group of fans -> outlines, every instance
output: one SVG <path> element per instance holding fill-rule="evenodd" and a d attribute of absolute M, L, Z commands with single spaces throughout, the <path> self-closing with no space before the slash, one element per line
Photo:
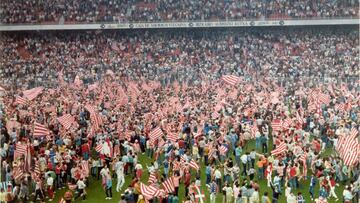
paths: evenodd
<path fill-rule="evenodd" d="M 60 1 L 61 0 L 51 1 L 19 0 L 15 1 L 7 0 L 3 0 L 0 4 L 0 22 L 5 24 L 26 23 L 73 23 L 86 22 L 90 23 L 99 22 L 148 22 L 171 21 L 182 21 L 189 20 L 193 21 L 206 20 L 232 20 L 282 18 L 282 19 L 301 18 L 319 18 L 342 17 L 358 17 L 359 3 L 354 0 L 325 0 L 321 1 L 295 0 L 290 1 L 282 0 L 271 1 L 257 0 L 251 0 L 241 1 L 233 0 L 221 1 L 187 0 L 176 1 L 170 0 L 148 0 L 144 1 L 132 0 L 97 0 L 75 1 L 70 0 Z"/>
<path fill-rule="evenodd" d="M 120 202 L 140 203 L 148 201 L 171 202 L 211 202 L 259 203 L 280 202 L 285 198 L 288 203 L 302 203 L 308 198 L 317 202 L 331 202 L 342 198 L 345 203 L 358 201 L 360 179 L 358 131 L 359 127 L 359 50 L 358 31 L 352 27 L 344 27 L 340 30 L 330 27 L 320 30 L 305 29 L 301 31 L 294 29 L 268 30 L 262 29 L 219 31 L 179 31 L 132 33 L 101 32 L 49 33 L 8 33 L 1 36 L 1 124 L 1 189 L 0 202 L 52 201 L 60 188 L 70 189 L 61 198 L 61 202 L 70 202 L 74 199 L 87 199 L 87 188 L 96 179 L 101 179 L 105 200 L 113 199 L 113 191 L 122 192 Z M 296 192 L 300 186 L 308 188 L 306 194 Z M 125 185 L 126 176 L 131 176 L 130 185 Z M 184 195 L 178 191 L 182 184 L 185 189 Z M 254 149 L 248 146 L 255 140 Z M 199 178 L 205 172 L 206 180 Z M 260 186 L 264 180 L 268 187 Z M 309 180 L 309 185 L 303 185 Z"/>
<path fill-rule="evenodd" d="M 160 80 L 164 84 L 172 81 L 176 78 L 180 83 L 186 80 L 196 83 L 204 75 L 212 79 L 218 79 L 222 74 L 233 73 L 243 76 L 247 72 L 255 72 L 259 76 L 268 76 L 290 82 L 299 77 L 307 81 L 319 79 L 323 81 L 329 78 L 355 82 L 359 73 L 359 49 L 355 46 L 359 43 L 357 27 L 343 27 L 339 29 L 331 28 L 311 28 L 253 29 L 222 31 L 180 31 L 147 31 L 143 34 L 127 31 L 123 33 L 111 32 L 102 33 L 98 32 L 56 33 L 3 33 L 0 42 L 2 51 L 0 75 L 2 79 L 2 86 L 10 89 L 29 88 L 42 85 L 45 81 L 51 87 L 57 86 L 57 74 L 62 71 L 66 82 L 72 82 L 77 74 L 88 84 L 98 80 L 105 70 L 110 69 L 117 73 L 120 77 L 138 80 L 142 77 L 152 80 Z"/>

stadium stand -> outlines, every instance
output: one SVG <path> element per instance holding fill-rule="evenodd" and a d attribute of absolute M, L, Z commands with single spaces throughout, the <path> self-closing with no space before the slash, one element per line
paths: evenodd
<path fill-rule="evenodd" d="M 57 0 L 53 1 L 21 0 L 3 0 L 0 4 L 0 22 L 4 24 L 32 24 L 41 23 L 45 24 L 62 23 L 74 23 L 115 22 L 151 22 L 174 21 L 226 20 L 263 19 L 293 19 L 330 18 L 359 17 L 359 2 L 352 0 L 327 0 L 323 1 L 293 0 L 292 1 L 280 0 L 273 1 L 253 0 L 240 1 L 236 0 L 219 1 L 207 0 L 183 0 L 179 1 L 169 0 L 149 0 L 145 1 L 129 0 L 124 1 L 120 0 L 87 0 L 83 1 L 77 0 Z"/>

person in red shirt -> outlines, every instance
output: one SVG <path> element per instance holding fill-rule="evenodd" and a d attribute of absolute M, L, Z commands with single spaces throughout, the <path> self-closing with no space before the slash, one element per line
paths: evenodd
<path fill-rule="evenodd" d="M 48 161 L 47 168 L 52 171 L 53 169 L 53 165 L 50 159 L 48 159 Z"/>
<path fill-rule="evenodd" d="M 82 143 L 81 149 L 82 155 L 84 159 L 84 160 L 88 160 L 89 158 L 90 148 L 88 143 L 84 143 L 83 145 Z"/>
<path fill-rule="evenodd" d="M 55 168 L 56 180 L 56 185 L 58 189 L 62 187 L 61 171 L 62 170 L 61 167 L 61 163 L 60 163 L 58 164 L 57 164 Z"/>
<path fill-rule="evenodd" d="M 292 189 L 296 189 L 297 188 L 296 181 L 296 167 L 293 165 L 292 164 L 289 172 L 289 182 L 290 186 Z"/>
<path fill-rule="evenodd" d="M 330 189 L 329 198 L 332 197 L 333 197 L 337 200 L 335 201 L 338 201 L 338 198 L 335 192 L 335 189 L 336 183 L 333 177 L 330 178 L 329 175 L 327 178 L 329 182 Z"/>
<path fill-rule="evenodd" d="M 189 192 L 189 188 L 191 181 L 191 175 L 189 171 L 190 170 L 186 170 L 185 172 L 184 179 L 184 183 L 186 190 L 186 195 L 184 196 L 188 196 Z"/>
<path fill-rule="evenodd" d="M 178 140 L 179 148 L 185 148 L 185 143 L 183 139 L 180 139 L 179 142 Z"/>

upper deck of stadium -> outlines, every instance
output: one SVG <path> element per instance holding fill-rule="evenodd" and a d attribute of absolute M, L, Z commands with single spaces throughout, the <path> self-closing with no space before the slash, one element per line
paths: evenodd
<path fill-rule="evenodd" d="M 274 1 L 262 0 L 247 0 L 243 1 L 235 0 L 218 1 L 212 0 L 147 0 L 143 1 L 133 0 L 86 0 L 82 1 L 78 0 L 54 0 L 50 1 L 38 0 L 3 0 L 0 4 L 0 24 L 12 25 L 21 24 L 71 24 L 94 23 L 114 23 L 165 22 L 217 21 L 252 20 L 267 20 L 312 19 L 351 18 L 359 18 L 359 2 L 354 0 L 318 0 L 314 1 L 304 0 L 278 0 Z"/>

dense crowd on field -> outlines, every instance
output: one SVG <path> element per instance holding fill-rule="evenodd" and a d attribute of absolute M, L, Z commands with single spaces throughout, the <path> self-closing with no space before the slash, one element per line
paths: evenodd
<path fill-rule="evenodd" d="M 60 33 L 7 33 L 1 36 L 1 82 L 0 86 L 1 168 L 1 185 L 0 202 L 52 201 L 61 192 L 61 202 L 70 202 L 80 198 L 85 200 L 92 194 L 86 189 L 97 179 L 101 179 L 105 199 L 110 200 L 115 195 L 120 196 L 120 203 L 167 202 L 191 202 L 262 203 L 275 202 L 303 203 L 307 199 L 320 203 L 341 199 L 347 203 L 359 201 L 360 167 L 357 159 L 349 164 L 340 154 L 344 147 L 338 144 L 348 137 L 355 135 L 353 150 L 358 153 L 360 149 L 358 142 L 359 118 L 359 51 L 358 30 L 343 26 L 341 30 L 330 27 L 322 30 L 281 30 L 179 31 L 132 33 L 100 32 Z M 41 86 L 40 91 L 33 97 L 23 91 Z M 170 193 L 163 185 L 170 178 L 174 188 Z M 36 123 L 45 127 L 44 134 L 35 133 Z M 223 78 L 226 74 L 236 76 L 234 84 Z M 69 126 L 58 119 L 70 115 Z M 274 121 L 284 121 L 280 128 L 274 125 Z M 160 130 L 160 137 L 153 138 L 155 130 Z M 287 150 L 277 153 L 273 152 L 284 146 Z M 130 177 L 130 184 L 125 184 L 125 177 Z M 300 193 L 298 188 L 306 188 L 306 193 Z M 19 149 L 25 146 L 26 151 L 19 154 Z M 179 193 L 179 188 L 184 186 L 185 193 Z M 207 198 L 200 200 L 205 189 Z M 201 179 L 203 173 L 207 178 Z"/>
<path fill-rule="evenodd" d="M 86 22 L 90 23 L 97 22 L 149 22 L 172 21 L 220 20 L 268 19 L 280 18 L 282 19 L 301 18 L 319 18 L 342 17 L 358 17 L 359 2 L 354 0 L 325 0 L 321 1 L 297 0 L 287 1 L 283 0 L 269 1 L 254 0 L 240 1 L 231 0 L 225 1 L 185 0 L 178 1 L 166 0 L 149 0 L 145 1 L 129 0 L 124 1 L 118 0 L 103 0 L 97 1 L 93 0 L 79 1 L 61 0 L 51 1 L 19 0 L 14 1 L 4 0 L 0 4 L 0 22 L 8 24 L 23 23 L 75 23 Z"/>

